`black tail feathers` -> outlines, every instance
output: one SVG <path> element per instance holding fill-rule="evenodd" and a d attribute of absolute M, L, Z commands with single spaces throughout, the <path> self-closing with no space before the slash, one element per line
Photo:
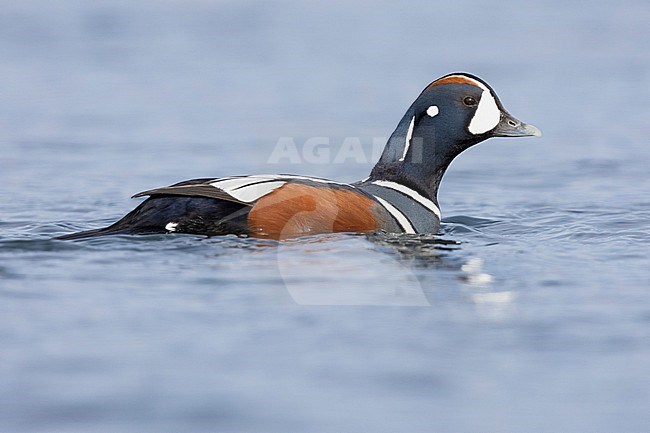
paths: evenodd
<path fill-rule="evenodd" d="M 111 235 L 126 234 L 132 234 L 132 231 L 113 227 L 113 226 L 96 229 L 78 232 L 73 233 L 59 236 L 52 239 L 59 240 L 73 240 L 82 239 L 101 236 Z"/>

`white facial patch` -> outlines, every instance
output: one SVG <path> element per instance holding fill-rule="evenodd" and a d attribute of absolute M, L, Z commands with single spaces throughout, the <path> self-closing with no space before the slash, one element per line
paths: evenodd
<path fill-rule="evenodd" d="M 426 112 L 428 116 L 433 117 L 435 117 L 438 113 L 439 115 L 439 110 L 438 106 L 434 105 L 433 105 L 429 107 Z"/>
<path fill-rule="evenodd" d="M 500 120 L 501 113 L 491 92 L 483 86 L 483 90 L 477 109 L 469 125 L 468 129 L 472 134 L 476 135 L 484 133 L 496 127 Z"/>

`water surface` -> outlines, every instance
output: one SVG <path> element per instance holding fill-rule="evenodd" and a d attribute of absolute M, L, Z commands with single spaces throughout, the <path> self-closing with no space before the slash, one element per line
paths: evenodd
<path fill-rule="evenodd" d="M 650 284 L 649 111 L 644 101 L 650 97 L 648 2 L 498 2 L 435 3 L 337 2 L 309 6 L 300 2 L 87 2 L 71 1 L 4 3 L 0 15 L 0 430 L 14 432 L 58 431 L 407 432 L 424 431 L 583 432 L 644 431 L 650 423 Z M 339 234 L 277 242 L 233 237 L 209 238 L 182 235 L 120 236 L 73 242 L 52 241 L 51 236 L 106 225 L 136 206 L 133 193 L 190 178 L 271 172 L 305 174 L 352 182 L 366 176 L 372 166 L 372 142 L 388 136 L 410 103 L 430 80 L 458 69 L 474 73 L 489 81 L 512 114 L 543 129 L 542 139 L 493 139 L 469 150 L 453 163 L 439 192 L 444 219 L 440 236 L 368 236 Z M 312 137 L 327 137 L 331 154 L 321 162 L 304 160 L 303 144 Z M 294 139 L 301 159 L 268 162 L 281 137 Z M 335 157 L 350 137 L 364 150 L 340 163 Z"/>

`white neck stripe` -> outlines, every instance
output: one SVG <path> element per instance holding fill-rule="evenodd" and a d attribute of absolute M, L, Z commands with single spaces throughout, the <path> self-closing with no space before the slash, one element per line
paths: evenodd
<path fill-rule="evenodd" d="M 404 161 L 405 159 L 410 146 L 410 142 L 411 140 L 414 127 L 415 116 L 413 116 L 409 125 L 405 141 L 405 144 L 403 154 L 399 161 Z"/>
<path fill-rule="evenodd" d="M 379 180 L 371 182 L 377 185 L 395 190 L 404 194 L 416 201 L 432 212 L 440 219 L 441 215 L 440 209 L 435 205 L 435 203 L 423 196 L 417 192 L 401 184 L 394 182 L 388 181 Z"/>
<path fill-rule="evenodd" d="M 409 221 L 404 214 L 395 207 L 385 200 L 377 196 L 373 196 L 398 222 L 404 232 L 410 234 L 414 234 L 416 233 L 414 229 Z"/>

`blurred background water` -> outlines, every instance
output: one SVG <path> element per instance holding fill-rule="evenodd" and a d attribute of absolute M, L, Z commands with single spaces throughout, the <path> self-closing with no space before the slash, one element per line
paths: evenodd
<path fill-rule="evenodd" d="M 359 2 L 142 1 L 0 1 L 0 432 L 162 432 L 397 432 L 434 431 L 641 432 L 650 425 L 649 179 L 650 7 L 646 1 L 563 2 L 469 1 Z M 115 237 L 76 242 L 51 241 L 51 236 L 108 224 L 135 206 L 132 193 L 190 178 L 274 172 L 305 174 L 352 182 L 366 176 L 372 165 L 372 142 L 388 136 L 408 106 L 426 84 L 441 75 L 458 70 L 474 73 L 491 83 L 510 113 L 543 129 L 542 139 L 491 140 L 467 151 L 451 167 L 439 192 L 444 219 L 441 237 L 322 236 L 279 244 L 249 239 L 178 236 Z M 326 136 L 331 154 L 323 163 L 270 158 L 281 137 L 293 139 L 301 156 L 306 139 Z M 340 161 L 333 161 L 348 137 L 358 141 L 365 153 Z"/>

